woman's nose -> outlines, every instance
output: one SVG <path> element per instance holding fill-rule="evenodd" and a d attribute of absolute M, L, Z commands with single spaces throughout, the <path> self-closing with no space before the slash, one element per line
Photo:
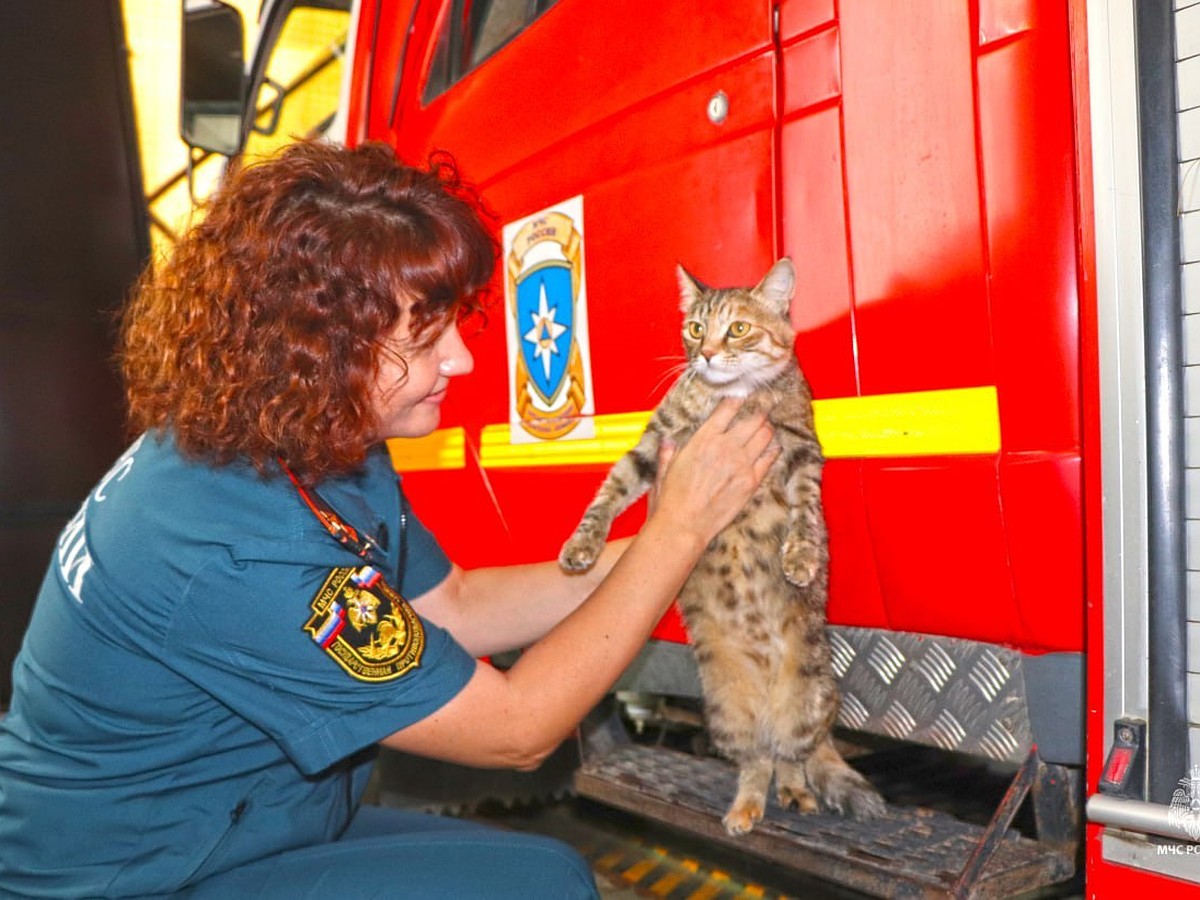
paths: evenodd
<path fill-rule="evenodd" d="M 473 356 L 466 346 L 457 328 L 452 326 L 446 332 L 441 349 L 441 359 L 439 363 L 439 373 L 450 377 L 468 374 L 473 370 L 474 364 Z"/>

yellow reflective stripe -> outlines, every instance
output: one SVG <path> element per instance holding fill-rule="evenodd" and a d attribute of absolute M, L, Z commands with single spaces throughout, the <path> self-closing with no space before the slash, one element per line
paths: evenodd
<path fill-rule="evenodd" d="M 482 431 L 480 456 L 483 468 L 522 467 L 564 465 L 579 465 L 597 463 L 612 464 L 637 443 L 651 415 L 650 410 L 626 413 L 593 416 L 595 437 L 575 440 L 569 439 L 515 444 L 511 442 L 511 430 L 508 424 L 487 425 Z"/>
<path fill-rule="evenodd" d="M 669 872 L 654 882 L 648 889 L 650 893 L 658 897 L 664 897 L 671 893 L 684 879 L 685 875 L 680 872 Z"/>
<path fill-rule="evenodd" d="M 815 427 L 826 458 L 872 458 L 997 453 L 1001 447 L 997 392 L 994 386 L 814 400 Z M 613 463 L 636 444 L 650 416 L 651 410 L 594 416 L 595 437 L 512 444 L 509 424 L 486 425 L 481 434 L 480 461 L 484 468 L 535 467 Z M 388 446 L 395 467 L 401 471 L 462 468 L 465 464 L 463 428 L 447 428 L 422 438 L 389 440 Z"/>
<path fill-rule="evenodd" d="M 465 435 L 463 427 L 455 427 L 437 430 L 430 434 L 419 438 L 399 438 L 388 440 L 387 446 L 394 468 L 401 472 L 437 469 L 456 469 L 465 467 Z"/>
<path fill-rule="evenodd" d="M 621 875 L 622 879 L 631 884 L 636 884 L 639 882 L 658 865 L 658 860 L 650 857 L 639 861 L 624 871 Z"/>
<path fill-rule="evenodd" d="M 689 894 L 687 900 L 710 900 L 718 894 L 724 889 L 723 885 L 711 882 L 708 882 L 696 890 Z"/>
<path fill-rule="evenodd" d="M 981 387 L 814 400 L 815 427 L 826 458 L 865 458 L 996 453 L 1000 448 L 1000 428 L 996 387 Z"/>

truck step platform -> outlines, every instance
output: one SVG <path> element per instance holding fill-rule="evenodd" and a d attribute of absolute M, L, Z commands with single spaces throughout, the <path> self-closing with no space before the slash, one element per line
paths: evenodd
<path fill-rule="evenodd" d="M 1073 861 L 1008 828 L 991 843 L 987 828 L 936 810 L 889 805 L 886 817 L 865 823 L 827 814 L 804 815 L 781 809 L 772 799 L 764 819 L 751 833 L 737 839 L 726 834 L 720 822 L 736 786 L 736 770 L 725 761 L 647 745 L 625 744 L 585 761 L 575 777 L 576 789 L 581 796 L 675 827 L 736 850 L 878 897 L 909 898 L 1011 898 L 1067 879 L 1073 874 Z M 980 859 L 979 849 L 986 845 L 991 858 L 965 878 L 963 872 Z"/>

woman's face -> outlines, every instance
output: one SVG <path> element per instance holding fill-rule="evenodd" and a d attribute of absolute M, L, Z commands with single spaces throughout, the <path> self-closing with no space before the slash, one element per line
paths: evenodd
<path fill-rule="evenodd" d="M 450 379 L 471 372 L 475 363 L 454 322 L 447 325 L 431 345 L 414 348 L 409 341 L 406 314 L 396 329 L 383 343 L 387 351 L 382 353 L 373 399 L 379 422 L 378 440 L 396 437 L 419 437 L 433 432 L 439 425 L 441 404 L 446 397 Z"/>

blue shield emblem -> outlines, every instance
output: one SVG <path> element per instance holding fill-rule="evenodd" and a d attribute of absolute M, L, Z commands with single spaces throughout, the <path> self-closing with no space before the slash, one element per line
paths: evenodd
<path fill-rule="evenodd" d="M 517 332 L 522 358 L 535 391 L 548 405 L 560 391 L 568 365 L 573 338 L 574 302 L 571 267 L 567 263 L 549 262 L 541 265 L 522 275 L 516 286 L 516 308 Z"/>

